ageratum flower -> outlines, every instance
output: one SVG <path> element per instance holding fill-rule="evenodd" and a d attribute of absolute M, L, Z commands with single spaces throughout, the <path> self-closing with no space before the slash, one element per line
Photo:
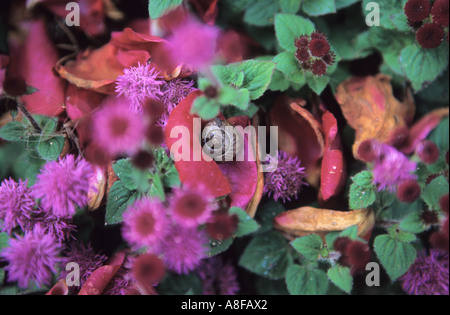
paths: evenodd
<path fill-rule="evenodd" d="M 237 280 L 237 274 L 233 265 L 229 262 L 224 262 L 221 256 L 215 256 L 213 257 L 202 261 L 196 272 L 200 277 L 202 281 L 203 293 L 205 295 L 235 295 L 239 292 L 240 288 L 239 282 Z"/>
<path fill-rule="evenodd" d="M 39 288 L 44 284 L 50 284 L 53 275 L 57 270 L 56 268 L 60 260 L 58 256 L 60 249 L 59 244 L 52 235 L 46 234 L 40 225 L 36 225 L 32 231 L 26 232 L 24 236 L 16 236 L 16 238 L 11 238 L 9 242 L 9 247 L 2 250 L 1 255 L 9 264 L 4 268 L 8 273 L 8 281 L 17 281 L 20 288 L 25 288 L 28 286 L 30 281 L 34 281 Z"/>
<path fill-rule="evenodd" d="M 439 158 L 440 154 L 439 149 L 436 144 L 429 140 L 423 140 L 417 145 L 416 149 L 416 153 L 419 158 L 426 164 L 432 164 L 436 162 Z"/>
<path fill-rule="evenodd" d="M 165 210 L 160 202 L 152 199 L 144 198 L 131 205 L 123 215 L 123 221 L 122 234 L 125 240 L 132 246 L 137 248 L 144 247 L 149 247 L 151 248 L 159 244 L 166 235 L 167 229 L 167 222 Z"/>
<path fill-rule="evenodd" d="M 206 255 L 208 240 L 204 232 L 195 228 L 187 228 L 173 224 L 168 234 L 170 236 L 163 239 L 160 246 L 157 251 L 159 253 L 163 255 L 162 258 L 167 268 L 180 274 L 186 274 L 195 269 Z"/>
<path fill-rule="evenodd" d="M 325 38 L 322 38 L 318 39 L 312 39 L 309 44 L 309 48 L 310 50 L 312 55 L 316 57 L 324 57 L 330 50 L 330 46 L 328 42 Z"/>
<path fill-rule="evenodd" d="M 158 79 L 158 73 L 150 64 L 140 65 L 140 64 L 136 67 L 131 67 L 127 69 L 124 69 L 124 74 L 116 78 L 116 91 L 119 96 L 124 96 L 129 100 L 132 111 L 139 113 L 143 113 L 143 105 L 147 99 L 158 99 L 163 95 L 162 88 L 164 84 L 164 81 Z"/>
<path fill-rule="evenodd" d="M 409 203 L 413 202 L 419 198 L 421 194 L 421 188 L 419 184 L 416 180 L 406 180 L 398 185 L 397 192 L 397 197 L 400 201 Z"/>
<path fill-rule="evenodd" d="M 76 158 L 72 155 L 68 155 L 57 161 L 48 162 L 42 167 L 32 190 L 32 194 L 35 198 L 40 199 L 40 204 L 44 211 L 48 212 L 52 211 L 55 216 L 62 218 L 70 218 L 76 213 L 76 207 L 85 207 L 88 203 L 89 180 L 93 175 L 93 169 L 89 163 L 80 157 Z"/>
<path fill-rule="evenodd" d="M 321 60 L 317 60 L 312 64 L 312 68 L 311 69 L 313 74 L 317 76 L 321 76 L 325 74 L 326 74 L 327 68 L 327 66 L 325 62 Z"/>
<path fill-rule="evenodd" d="M 431 249 L 429 256 L 426 256 L 425 252 L 420 252 L 418 256 L 405 275 L 401 277 L 402 285 L 403 290 L 410 295 L 449 295 L 449 259 L 448 252 L 446 253 Z"/>
<path fill-rule="evenodd" d="M 31 218 L 36 211 L 35 208 L 35 202 L 32 196 L 31 191 L 27 186 L 27 180 L 23 182 L 20 178 L 18 183 L 11 179 L 5 180 L 0 184 L 0 218 L 3 222 L 1 226 L 1 230 L 10 234 L 13 229 L 17 226 L 19 226 L 23 229 L 25 228 L 26 224 Z"/>
<path fill-rule="evenodd" d="M 416 34 L 416 39 L 420 46 L 427 49 L 431 49 L 440 46 L 444 39 L 445 33 L 443 27 L 435 23 L 428 23 L 419 28 Z"/>
<path fill-rule="evenodd" d="M 449 0 L 436 0 L 433 5 L 432 9 L 431 10 L 431 14 L 433 18 L 433 22 L 434 22 L 444 27 L 448 27 L 449 25 Z"/>
<path fill-rule="evenodd" d="M 409 21 L 414 22 L 420 22 L 429 17 L 431 8 L 431 5 L 429 0 L 410 0 L 405 4 L 404 11 Z"/>
<path fill-rule="evenodd" d="M 284 203 L 286 200 L 290 201 L 292 197 L 296 199 L 303 185 L 305 185 L 304 179 L 305 175 L 305 168 L 301 166 L 300 162 L 296 157 L 291 157 L 285 152 L 279 151 L 278 158 L 278 165 L 276 171 L 265 173 L 265 183 L 264 192 L 270 197 L 272 196 L 277 202 L 280 198 Z"/>

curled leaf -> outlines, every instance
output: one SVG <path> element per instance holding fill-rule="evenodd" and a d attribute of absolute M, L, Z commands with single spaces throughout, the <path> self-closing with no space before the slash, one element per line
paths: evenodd
<path fill-rule="evenodd" d="M 355 140 L 353 147 L 353 155 L 357 158 L 357 150 L 361 142 L 371 139 L 375 139 L 381 142 L 385 142 L 389 140 L 395 130 L 401 127 L 406 127 L 407 123 L 411 121 L 415 111 L 415 107 L 410 97 L 406 97 L 405 102 L 400 102 L 394 97 L 389 77 L 382 74 L 360 78 L 362 77 L 354 77 L 347 80 L 340 84 L 337 89 L 336 98 L 349 125 L 356 131 Z"/>
<path fill-rule="evenodd" d="M 94 176 L 90 179 L 88 195 L 88 209 L 91 211 L 98 209 L 102 201 L 105 194 L 107 178 L 106 174 L 106 170 L 102 167 L 95 167 Z"/>
<path fill-rule="evenodd" d="M 307 206 L 284 212 L 276 216 L 274 220 L 274 225 L 277 229 L 295 237 L 299 237 L 311 234 L 318 234 L 325 242 L 325 237 L 329 232 L 341 231 L 354 225 L 358 226 L 358 236 L 365 238 L 369 238 L 375 222 L 374 212 L 369 209 L 362 209 L 351 211 L 339 211 L 324 209 L 320 209 Z"/>
<path fill-rule="evenodd" d="M 309 111 L 302 107 L 304 102 L 300 100 L 292 102 L 285 96 L 280 96 L 277 100 L 275 105 L 270 112 L 270 116 L 272 125 L 278 126 L 279 140 L 279 148 L 292 156 L 298 157 L 302 164 L 306 169 L 307 178 L 308 182 L 314 186 L 318 185 L 320 174 L 320 161 L 324 152 L 325 143 L 320 124 Z"/>
<path fill-rule="evenodd" d="M 47 295 L 68 295 L 69 291 L 69 289 L 64 279 L 60 279 L 46 294 Z"/>

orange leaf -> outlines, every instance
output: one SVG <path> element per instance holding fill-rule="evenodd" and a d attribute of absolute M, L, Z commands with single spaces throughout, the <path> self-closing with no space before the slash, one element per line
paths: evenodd
<path fill-rule="evenodd" d="M 344 230 L 354 225 L 358 226 L 358 236 L 368 239 L 370 235 L 375 222 L 375 217 L 373 211 L 369 209 L 363 209 L 351 211 L 339 211 L 324 209 L 320 209 L 307 206 L 284 212 L 275 217 L 274 222 L 274 227 L 288 234 L 296 237 L 300 237 L 312 234 L 318 234 L 325 242 L 325 237 L 328 233 L 338 231 Z"/>
<path fill-rule="evenodd" d="M 362 78 L 358 77 L 351 78 L 340 84 L 337 90 L 336 98 L 349 125 L 356 131 L 355 140 L 353 147 L 353 154 L 357 158 L 357 150 L 361 142 L 371 139 L 375 139 L 381 142 L 387 142 L 390 138 L 395 130 L 400 127 L 406 127 L 407 123 L 412 120 L 415 110 L 414 104 L 408 96 L 403 103 L 399 101 L 394 97 L 389 77 L 380 73 L 379 75 L 366 77 Z"/>

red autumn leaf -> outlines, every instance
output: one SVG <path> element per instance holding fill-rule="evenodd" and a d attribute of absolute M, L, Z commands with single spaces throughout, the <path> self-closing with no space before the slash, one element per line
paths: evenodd
<path fill-rule="evenodd" d="M 53 69 L 58 59 L 58 55 L 56 49 L 54 48 L 47 35 L 45 26 L 42 20 L 31 22 L 27 39 L 23 46 L 18 48 L 18 51 L 11 54 L 11 60 L 10 71 L 23 77 L 28 85 L 39 90 L 31 95 L 23 95 L 22 99 L 30 112 L 36 114 L 51 116 L 56 116 L 60 114 L 64 111 L 64 93 L 66 84 L 62 79 L 53 73 Z"/>
<path fill-rule="evenodd" d="M 115 254 L 110 260 L 107 264 L 97 269 L 90 275 L 81 288 L 78 295 L 101 295 L 111 280 L 117 272 L 123 263 L 125 258 L 125 252 L 122 251 Z"/>
<path fill-rule="evenodd" d="M 78 0 L 77 2 L 79 6 L 80 20 L 80 28 L 86 32 L 90 36 L 96 36 L 100 35 L 104 33 L 106 29 L 104 22 L 105 13 L 104 2 L 103 0 Z M 33 1 L 33 5 L 37 2 L 41 3 L 45 6 L 54 14 L 60 17 L 65 19 L 66 17 L 71 11 L 66 10 L 67 3 L 74 2 L 70 0 L 39 0 Z"/>
<path fill-rule="evenodd" d="M 303 101 L 291 102 L 288 97 L 283 95 L 278 98 L 275 105 L 270 112 L 271 121 L 273 126 L 278 126 L 279 138 L 279 148 L 290 155 L 298 158 L 306 169 L 307 178 L 308 182 L 315 186 L 318 184 L 320 173 L 320 160 L 323 156 L 325 144 L 320 125 L 310 112 L 309 112 L 300 105 Z"/>
<path fill-rule="evenodd" d="M 410 128 L 407 141 L 400 149 L 403 153 L 408 154 L 413 153 L 418 143 L 425 139 L 433 129 L 437 127 L 443 118 L 449 115 L 449 107 L 443 108 L 432 111 L 423 117 Z"/>
<path fill-rule="evenodd" d="M 104 98 L 104 95 L 93 91 L 79 88 L 73 85 L 68 85 L 66 92 L 66 110 L 67 114 L 72 120 L 76 120 L 86 115 L 91 113 L 98 107 L 99 107 Z"/>
<path fill-rule="evenodd" d="M 183 148 L 189 148 L 190 152 L 189 161 L 178 161 L 174 163 L 179 173 L 180 179 L 182 183 L 188 183 L 194 186 L 200 185 L 204 185 L 207 190 L 215 197 L 221 197 L 230 194 L 232 189 L 227 179 L 223 174 L 215 161 L 208 161 L 204 160 L 200 151 L 200 161 L 194 161 L 193 155 L 194 148 L 201 148 L 200 135 L 194 135 L 193 124 L 194 116 L 190 113 L 192 104 L 196 97 L 200 95 L 202 91 L 195 91 L 190 94 L 182 101 L 178 105 L 172 112 L 169 117 L 165 132 L 165 139 L 168 147 L 171 151 L 175 142 L 183 140 Z M 185 138 L 180 139 L 179 135 L 175 138 L 171 138 L 170 134 L 175 127 L 185 127 L 189 132 L 189 139 Z M 175 154 L 183 152 L 172 152 Z"/>
<path fill-rule="evenodd" d="M 353 147 L 353 155 L 358 159 L 357 152 L 359 144 L 366 140 L 375 139 L 381 142 L 385 142 L 389 141 L 393 133 L 399 128 L 404 127 L 411 121 L 415 111 L 415 107 L 410 97 L 407 97 L 404 102 L 400 102 L 394 97 L 389 77 L 382 74 L 375 76 L 350 78 L 339 85 L 336 95 L 336 99 L 340 105 L 343 113 L 349 125 L 356 131 L 355 140 Z"/>
<path fill-rule="evenodd" d="M 345 169 L 345 163 L 342 150 L 341 140 L 339 136 L 337 122 L 333 114 L 327 111 L 322 115 L 322 122 L 325 139 L 325 147 L 322 161 L 321 176 L 321 181 L 320 192 L 322 197 L 325 201 L 339 193 L 345 183 L 346 174 Z"/>

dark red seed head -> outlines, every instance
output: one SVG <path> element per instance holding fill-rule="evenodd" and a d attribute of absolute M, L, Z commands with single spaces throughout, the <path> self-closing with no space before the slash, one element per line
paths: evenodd
<path fill-rule="evenodd" d="M 433 22 L 438 24 L 444 27 L 449 27 L 449 0 L 436 0 L 432 7 L 431 12 L 433 20 Z"/>
<path fill-rule="evenodd" d="M 235 215 L 230 215 L 226 213 L 216 213 L 211 221 L 212 222 L 207 223 L 206 230 L 210 237 L 216 240 L 223 240 L 228 238 L 232 236 L 232 234 L 236 231 L 238 223 L 238 217 Z"/>
<path fill-rule="evenodd" d="M 149 152 L 143 150 L 139 150 L 132 158 L 132 162 L 135 167 L 142 170 L 146 170 L 152 167 L 153 167 L 155 160 L 154 155 Z"/>
<path fill-rule="evenodd" d="M 421 188 L 417 181 L 413 180 L 407 180 L 398 185 L 397 190 L 397 197 L 400 201 L 404 202 L 409 203 L 413 202 L 419 198 L 421 194 Z"/>
<path fill-rule="evenodd" d="M 321 60 L 316 60 L 312 65 L 312 73 L 317 76 L 321 76 L 325 74 L 326 74 L 327 70 L 327 65 Z"/>
<path fill-rule="evenodd" d="M 446 236 L 445 233 L 440 232 L 436 232 L 431 235 L 430 240 L 431 246 L 436 249 L 438 249 L 449 252 L 449 240 L 448 233 Z"/>
<path fill-rule="evenodd" d="M 348 261 L 351 266 L 351 270 L 352 274 L 356 274 L 362 272 L 365 268 L 367 264 L 371 261 L 372 255 L 370 248 L 368 244 L 358 241 L 352 241 L 347 247 L 344 254 L 348 257 Z"/>
<path fill-rule="evenodd" d="M 164 264 L 161 259 L 157 256 L 153 254 L 143 254 L 136 258 L 132 267 L 132 274 L 134 279 L 140 284 L 146 286 L 151 286 L 160 282 L 165 274 L 165 269 Z"/>
<path fill-rule="evenodd" d="M 339 252 L 344 253 L 347 247 L 352 241 L 350 238 L 346 237 L 340 237 L 336 239 L 333 245 L 334 249 Z"/>
<path fill-rule="evenodd" d="M 318 31 L 316 31 L 311 34 L 311 38 L 312 40 L 315 39 L 322 39 L 327 40 L 327 37 L 322 33 Z"/>
<path fill-rule="evenodd" d="M 449 213 L 449 194 L 447 194 L 441 197 L 439 202 L 441 210 L 447 214 L 448 217 Z"/>
<path fill-rule="evenodd" d="M 405 126 L 397 128 L 392 132 L 388 141 L 389 144 L 395 147 L 399 147 L 403 145 L 406 141 L 408 139 L 409 133 L 409 129 Z"/>
<path fill-rule="evenodd" d="M 22 77 L 16 76 L 9 76 L 7 75 L 3 83 L 3 89 L 6 94 L 15 97 L 17 97 L 21 96 L 25 94 L 27 89 L 27 85 L 25 81 Z"/>
<path fill-rule="evenodd" d="M 431 210 L 426 210 L 422 212 L 420 216 L 423 223 L 427 224 L 425 225 L 430 225 L 437 224 L 439 221 L 439 216 L 437 211 Z"/>
<path fill-rule="evenodd" d="M 301 36 L 295 40 L 295 45 L 297 49 L 303 48 L 307 48 L 309 44 L 309 40 L 307 36 L 303 35 Z"/>
<path fill-rule="evenodd" d="M 445 35 L 444 29 L 439 25 L 435 23 L 424 24 L 417 32 L 416 35 L 417 42 L 424 48 L 428 49 L 435 48 L 441 45 L 444 39 Z"/>
<path fill-rule="evenodd" d="M 163 129 L 155 125 L 152 125 L 147 128 L 147 130 L 146 137 L 149 143 L 153 144 L 154 145 L 159 145 L 163 143 L 164 141 L 164 134 Z"/>
<path fill-rule="evenodd" d="M 358 158 L 365 162 L 366 162 L 370 163 L 375 161 L 375 160 L 379 155 L 379 145 L 375 140 L 369 139 L 371 140 L 366 140 L 360 143 L 360 144 L 357 150 L 357 154 Z"/>
<path fill-rule="evenodd" d="M 309 44 L 309 48 L 313 56 L 322 58 L 323 57 L 330 51 L 330 46 L 327 40 L 325 39 L 312 39 L 310 43 Z"/>
<path fill-rule="evenodd" d="M 302 49 L 298 49 L 295 54 L 297 59 L 301 62 L 308 62 L 310 60 L 311 56 L 308 49 L 306 48 L 300 48 Z"/>
<path fill-rule="evenodd" d="M 311 63 L 309 62 L 302 62 L 300 65 L 301 68 L 306 71 L 310 71 L 312 67 Z"/>
<path fill-rule="evenodd" d="M 405 4 L 404 11 L 409 21 L 415 22 L 419 22 L 425 19 L 430 16 L 431 5 L 429 1 L 430 0 L 410 0 Z"/>
<path fill-rule="evenodd" d="M 427 140 L 423 140 L 417 145 L 416 149 L 416 153 L 419 158 L 425 163 L 428 164 L 432 164 L 436 162 L 439 158 L 440 154 L 439 149 L 436 144 L 431 141 Z"/>
<path fill-rule="evenodd" d="M 335 63 L 336 57 L 335 53 L 331 51 L 325 55 L 322 59 L 325 63 L 329 65 L 333 65 Z"/>

